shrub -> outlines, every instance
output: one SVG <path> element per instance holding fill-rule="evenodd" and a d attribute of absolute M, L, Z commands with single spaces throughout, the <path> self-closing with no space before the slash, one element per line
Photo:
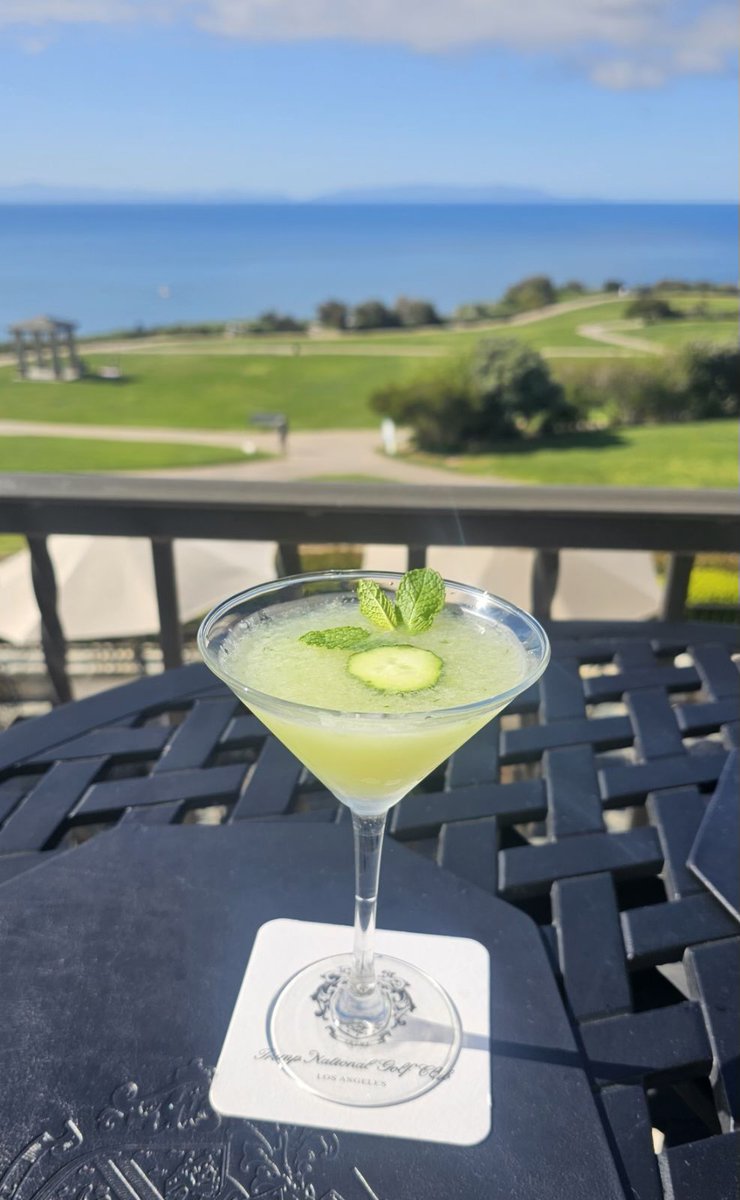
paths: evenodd
<path fill-rule="evenodd" d="M 395 305 L 395 313 L 401 325 L 405 327 L 411 327 L 441 324 L 441 319 L 434 306 L 431 302 L 425 300 L 408 298 L 403 296 L 398 298 Z"/>
<path fill-rule="evenodd" d="M 561 367 L 559 374 L 567 401 L 578 412 L 581 424 L 634 425 L 657 421 L 678 421 L 684 418 L 685 400 L 680 375 L 674 360 L 655 362 L 614 361 L 595 364 L 579 363 Z"/>
<path fill-rule="evenodd" d="M 503 297 L 503 303 L 512 312 L 518 312 L 541 308 L 555 303 L 557 299 L 557 292 L 550 278 L 543 275 L 535 275 L 524 279 L 508 288 Z"/>
<path fill-rule="evenodd" d="M 609 293 L 618 293 L 624 285 L 622 281 L 614 279 L 606 279 L 602 286 L 602 291 Z"/>
<path fill-rule="evenodd" d="M 687 347 L 680 357 L 680 365 L 684 375 L 684 413 L 686 419 L 707 419 L 740 415 L 740 350 L 736 347 L 728 347 L 694 344 Z"/>
<path fill-rule="evenodd" d="M 657 361 L 632 362 L 625 360 L 594 364 L 579 363 L 561 366 L 559 373 L 568 403 L 579 413 L 581 422 L 589 423 L 600 412 L 610 425 L 635 425 L 650 422 L 670 422 L 740 416 L 740 352 L 737 348 L 694 344 L 679 355 Z"/>
<path fill-rule="evenodd" d="M 349 312 L 347 305 L 341 301 L 329 299 L 318 306 L 317 313 L 317 319 L 321 325 L 330 328 L 341 330 L 347 327 Z"/>
<path fill-rule="evenodd" d="M 691 572 L 687 601 L 689 605 L 737 605 L 739 601 L 738 588 L 738 578 L 736 572 L 715 567 L 698 566 Z"/>
<path fill-rule="evenodd" d="M 375 393 L 370 402 L 374 410 L 412 428 L 416 445 L 423 450 L 448 453 L 491 446 L 497 439 L 521 437 L 526 433 L 553 433 L 573 426 L 577 414 L 566 401 L 561 387 L 550 376 L 547 364 L 535 351 L 513 340 L 486 339 L 478 343 L 472 355 L 443 363 L 408 382 L 393 385 Z"/>
<path fill-rule="evenodd" d="M 649 292 L 644 292 L 637 296 L 625 309 L 625 316 L 631 318 L 639 318 L 648 324 L 669 319 L 677 318 L 682 315 L 679 311 L 673 308 L 668 301 Z"/>
<path fill-rule="evenodd" d="M 458 306 L 453 313 L 453 319 L 462 322 L 473 322 L 496 319 L 512 315 L 512 310 L 501 302 L 481 302 L 471 302 Z"/>
<path fill-rule="evenodd" d="M 446 453 L 457 451 L 466 444 L 471 434 L 474 402 L 468 364 L 465 359 L 452 359 L 439 364 L 409 381 L 388 386 L 374 393 L 370 402 L 375 411 L 413 429 L 415 445 L 421 450 Z"/>
<path fill-rule="evenodd" d="M 478 439 L 484 444 L 502 436 L 515 436 L 521 432 L 551 433 L 575 425 L 576 414 L 565 398 L 562 387 L 552 377 L 546 362 L 538 352 L 514 339 L 489 338 L 478 342 L 473 352 L 470 366 L 472 386 L 477 400 L 478 419 L 476 423 Z"/>
<path fill-rule="evenodd" d="M 395 312 L 388 308 L 380 301 L 371 299 L 361 303 L 352 309 L 349 323 L 352 328 L 359 329 L 367 329 L 391 327 L 397 327 L 400 322 Z"/>
<path fill-rule="evenodd" d="M 286 314 L 281 314 L 273 310 L 267 310 L 261 314 L 254 320 L 247 323 L 246 327 L 250 333 L 303 332 L 306 328 L 306 323 Z"/>

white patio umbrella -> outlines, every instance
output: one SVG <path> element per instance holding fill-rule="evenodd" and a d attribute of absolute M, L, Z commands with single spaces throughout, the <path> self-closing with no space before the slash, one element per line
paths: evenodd
<path fill-rule="evenodd" d="M 58 609 L 65 636 L 70 640 L 101 639 L 156 634 L 159 627 L 151 549 L 148 539 L 67 535 L 53 535 L 48 542 L 58 587 Z M 202 540 L 175 541 L 174 553 L 180 617 L 183 622 L 196 618 L 221 599 L 240 590 L 275 578 L 276 543 Z M 29 551 L 21 551 L 0 564 L 0 638 L 19 646 L 40 640 L 40 620 L 32 583 Z"/>
<path fill-rule="evenodd" d="M 650 555 L 640 551 L 563 550 L 560 554 L 559 581 L 552 608 L 554 619 L 604 619 L 639 620 L 654 616 L 659 606 L 660 591 Z M 473 585 L 508 599 L 526 609 L 531 603 L 531 580 L 534 552 L 529 549 L 457 547 L 429 547 L 427 564 L 439 571 L 445 578 Z M 363 562 L 364 569 L 404 571 L 406 564 L 406 553 L 404 547 L 389 545 L 366 546 Z"/>

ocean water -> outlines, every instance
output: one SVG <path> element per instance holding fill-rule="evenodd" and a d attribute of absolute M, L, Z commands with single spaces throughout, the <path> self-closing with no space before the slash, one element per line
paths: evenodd
<path fill-rule="evenodd" d="M 429 298 L 445 312 L 466 301 L 496 299 L 509 284 L 530 273 L 548 273 L 558 284 L 575 278 L 592 287 L 613 276 L 633 286 L 667 276 L 730 283 L 736 275 L 737 219 L 733 205 L 162 205 L 90 205 L 0 205 L 0 339 L 8 324 L 41 312 L 78 321 L 84 333 L 163 323 L 250 317 L 270 307 L 308 318 L 319 302 L 331 296 L 353 303 L 373 296 L 389 302 L 401 294 Z"/>

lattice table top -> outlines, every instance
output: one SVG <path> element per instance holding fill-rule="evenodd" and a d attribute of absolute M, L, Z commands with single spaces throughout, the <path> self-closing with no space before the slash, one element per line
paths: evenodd
<path fill-rule="evenodd" d="M 739 679 L 733 656 L 736 631 L 725 627 L 655 623 L 638 625 L 569 625 L 552 626 L 553 660 L 544 677 L 391 812 L 389 833 L 446 870 L 516 906 L 537 923 L 582 1048 L 628 1191 L 641 1200 L 732 1200 L 737 1194 L 738 1053 L 736 1016 L 740 991 L 740 928 L 735 917 L 686 864 L 716 785 L 736 787 Z M 296 822 L 338 822 L 347 815 L 315 779 L 199 665 L 110 691 L 14 727 L 0 738 L 0 884 L 115 825 L 223 824 L 271 817 Z"/>

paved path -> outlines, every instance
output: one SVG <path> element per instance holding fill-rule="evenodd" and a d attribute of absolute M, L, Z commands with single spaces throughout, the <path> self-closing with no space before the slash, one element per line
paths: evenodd
<path fill-rule="evenodd" d="M 617 331 L 601 324 L 584 324 L 577 327 L 577 333 L 581 336 L 605 344 L 619 347 L 642 353 L 648 353 L 653 355 L 662 356 L 666 354 L 666 348 L 662 345 L 631 334 Z"/>
<path fill-rule="evenodd" d="M 365 475 L 408 484 L 435 484 L 441 486 L 480 486 L 510 482 L 501 479 L 454 474 L 438 468 L 407 464 L 403 459 L 390 458 L 380 452 L 380 439 L 377 430 L 309 431 L 290 433 L 288 455 L 262 461 L 227 464 L 196 468 L 172 468 L 144 473 L 173 477 L 216 478 L 286 482 L 330 475 Z M 0 436 L 37 436 L 135 442 L 154 442 L 207 445 L 241 449 L 248 442 L 262 450 L 273 453 L 278 442 L 274 433 L 201 430 L 64 424 L 1 420 Z"/>

